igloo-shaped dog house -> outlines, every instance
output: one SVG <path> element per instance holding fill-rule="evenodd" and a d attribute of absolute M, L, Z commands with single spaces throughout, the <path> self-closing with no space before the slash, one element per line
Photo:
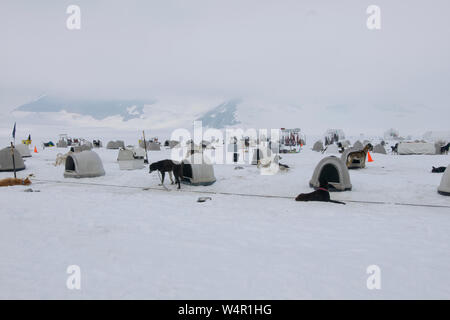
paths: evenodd
<path fill-rule="evenodd" d="M 346 191 L 352 189 L 352 185 L 350 179 L 349 172 L 345 164 L 338 158 L 334 156 L 330 156 L 322 159 L 318 164 L 315 169 L 312 177 L 310 181 L 310 186 L 316 189 L 322 185 L 326 185 L 328 183 L 330 187 L 330 191 Z"/>
<path fill-rule="evenodd" d="M 438 193 L 446 196 L 450 196 L 450 164 L 445 171 L 441 180 L 440 186 L 438 188 Z"/>

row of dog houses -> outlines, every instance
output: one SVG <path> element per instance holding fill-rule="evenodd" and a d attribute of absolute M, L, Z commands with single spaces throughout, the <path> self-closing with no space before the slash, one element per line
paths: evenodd
<path fill-rule="evenodd" d="M 93 151 L 83 151 L 69 154 L 66 159 L 64 177 L 69 178 L 82 178 L 99 177 L 105 175 L 103 164 L 98 154 Z M 216 180 L 213 165 L 208 162 L 201 153 L 196 153 L 182 161 L 183 171 L 182 182 L 193 185 L 208 185 L 213 184 Z M 118 160 L 120 169 L 125 170 L 142 169 L 144 166 L 144 154 L 138 149 L 124 149 L 119 150 Z"/>
<path fill-rule="evenodd" d="M 348 168 L 343 160 L 334 156 L 329 156 L 321 160 L 316 167 L 309 183 L 312 188 L 318 188 L 327 183 L 332 191 L 347 191 L 352 189 L 352 186 Z M 100 157 L 94 151 L 83 151 L 83 152 L 70 154 L 66 160 L 65 177 L 73 177 L 78 178 L 100 176 L 105 174 Z M 210 185 L 216 181 L 213 165 L 209 163 L 202 153 L 194 153 L 189 157 L 182 161 L 183 169 L 183 176 L 182 181 L 192 185 Z M 138 149 L 124 149 L 119 152 L 118 159 L 119 165 L 123 170 L 140 169 L 144 167 L 144 153 L 139 153 Z M 438 192 L 444 195 L 450 195 L 450 165 L 442 177 Z M 260 153 L 256 152 L 254 154 L 258 155 Z"/>
<path fill-rule="evenodd" d="M 440 152 L 441 145 L 437 143 L 421 142 L 399 142 L 397 149 L 397 153 L 400 155 L 433 155 L 442 153 Z M 334 154 L 339 153 L 339 147 L 337 144 L 333 144 L 329 145 L 325 148 L 323 142 L 319 140 L 313 146 L 312 150 L 319 152 L 325 151 L 325 153 L 330 154 Z M 387 154 L 387 152 L 384 145 L 380 143 L 380 144 L 375 145 L 372 152 L 380 154 Z M 365 140 L 363 143 L 357 140 L 352 147 L 353 150 L 362 150 L 369 141 Z M 351 145 L 349 141 L 341 142 L 341 147 L 345 149 L 350 147 Z"/>
<path fill-rule="evenodd" d="M 79 144 L 75 144 L 69 145 L 66 138 L 63 138 L 58 141 L 56 145 L 59 148 L 66 148 L 70 146 L 74 148 L 78 151 L 82 151 L 89 150 L 93 149 L 93 147 L 101 147 L 102 145 L 101 140 L 94 140 L 94 144 L 88 141 L 82 140 Z M 139 145 L 141 148 L 145 148 L 150 151 L 157 151 L 161 150 L 160 144 L 152 141 L 146 141 L 140 140 Z M 125 147 L 125 142 L 122 140 L 114 140 L 108 142 L 106 146 L 107 149 L 117 150 Z"/>
<path fill-rule="evenodd" d="M 315 169 L 311 180 L 310 181 L 310 186 L 316 189 L 325 184 L 328 183 L 330 187 L 330 191 L 345 191 L 353 189 L 350 179 L 349 171 L 345 163 L 341 159 L 334 156 L 330 156 L 321 160 Z M 438 193 L 446 196 L 450 196 L 450 165 L 449 165 L 442 176 L 440 184 L 438 188 Z"/>
<path fill-rule="evenodd" d="M 343 160 L 334 156 L 328 156 L 321 160 L 316 167 L 309 183 L 311 187 L 318 188 L 325 183 L 329 183 L 331 190 L 340 191 L 352 190 L 352 186 L 348 168 Z M 71 153 L 66 157 L 64 177 L 69 178 L 82 178 L 99 177 L 105 175 L 105 172 L 102 161 L 96 152 L 88 150 Z M 194 185 L 210 185 L 216 181 L 213 164 L 212 166 L 202 153 L 194 153 L 182 161 L 183 169 L 183 182 Z M 145 153 L 139 148 L 128 149 L 124 148 L 119 151 L 118 157 L 118 161 L 120 169 L 125 170 L 142 169 L 144 166 L 144 157 Z M 11 146 L 0 150 L 0 171 L 13 171 L 13 157 L 11 151 Z M 23 157 L 31 156 L 28 151 L 19 144 L 14 150 L 14 163 L 17 172 L 25 169 L 25 165 Z M 438 189 L 439 194 L 450 196 L 450 164 L 445 171 Z M 257 150 L 254 154 L 252 164 L 256 164 L 263 157 L 267 156 L 269 151 Z"/>

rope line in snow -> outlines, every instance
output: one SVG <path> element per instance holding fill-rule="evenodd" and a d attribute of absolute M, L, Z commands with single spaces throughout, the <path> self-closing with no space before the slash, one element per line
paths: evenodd
<path fill-rule="evenodd" d="M 171 189 L 163 189 L 155 187 L 144 187 L 123 185 L 119 185 L 100 183 L 87 183 L 76 181 L 63 181 L 53 180 L 33 179 L 34 181 L 50 183 L 70 184 L 109 187 L 124 188 L 146 190 L 164 191 L 165 192 L 169 191 L 182 192 L 195 193 L 202 194 L 223 195 L 234 196 L 251 197 L 264 198 L 287 199 L 292 200 L 296 197 L 294 196 L 268 195 L 260 194 L 236 193 L 232 192 L 210 191 L 191 190 L 181 189 L 169 190 Z M 408 203 L 394 202 L 374 201 L 358 200 L 354 200 L 338 199 L 341 201 L 352 203 L 370 204 L 379 205 L 413 206 L 416 207 L 441 208 L 450 208 L 450 205 L 443 205 L 421 204 Z"/>

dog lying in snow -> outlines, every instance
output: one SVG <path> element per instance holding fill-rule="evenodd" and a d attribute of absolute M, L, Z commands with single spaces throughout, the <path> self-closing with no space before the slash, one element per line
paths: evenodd
<path fill-rule="evenodd" d="M 0 182 L 0 187 L 12 186 L 19 185 L 30 185 L 31 183 L 31 181 L 28 176 L 27 178 L 23 179 L 17 178 L 9 178 L 1 179 Z"/>
<path fill-rule="evenodd" d="M 167 160 L 163 160 L 156 162 L 152 163 L 149 168 L 149 173 L 152 173 L 154 171 L 159 171 L 161 174 L 161 182 L 162 186 L 164 184 L 165 172 L 169 172 L 169 177 L 171 181 L 171 184 L 175 184 L 174 183 L 172 175 L 172 172 L 175 177 L 176 182 L 178 185 L 178 189 L 180 189 L 180 185 L 182 176 L 182 164 L 180 163 L 176 163 L 172 160 L 166 159 Z"/>
<path fill-rule="evenodd" d="M 430 172 L 435 173 L 441 173 L 445 171 L 446 169 L 446 167 L 437 167 L 437 168 L 433 166 L 432 169 L 432 171 Z"/>
<path fill-rule="evenodd" d="M 316 190 L 310 193 L 303 193 L 298 195 L 295 199 L 297 201 L 306 201 L 304 202 L 311 201 L 331 202 L 333 203 L 344 204 L 346 203 L 330 199 L 330 194 L 328 190 L 328 184 L 324 185 L 326 186 L 322 186 Z"/>

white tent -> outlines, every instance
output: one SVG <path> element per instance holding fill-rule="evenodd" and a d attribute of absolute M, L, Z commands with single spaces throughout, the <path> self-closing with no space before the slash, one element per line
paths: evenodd
<path fill-rule="evenodd" d="M 11 152 L 11 147 L 8 147 L 1 150 L 0 151 L 0 172 L 3 171 L 13 171 L 14 169 L 14 165 L 15 164 L 16 171 L 20 171 L 25 169 L 25 165 L 21 155 L 17 149 L 14 149 L 14 164 L 13 165 L 13 156 Z"/>
<path fill-rule="evenodd" d="M 216 180 L 214 173 L 214 167 L 207 158 L 200 153 L 195 153 L 182 161 L 182 165 L 183 175 L 182 182 L 193 185 L 209 185 L 213 184 Z"/>
<path fill-rule="evenodd" d="M 125 148 L 125 146 L 124 141 L 118 140 L 116 141 L 109 141 L 107 144 L 107 149 L 116 149 Z"/>
<path fill-rule="evenodd" d="M 398 150 L 397 150 L 399 155 L 432 155 L 436 154 L 436 149 L 434 145 L 434 143 L 418 142 L 403 142 L 398 145 Z"/>
<path fill-rule="evenodd" d="M 144 162 L 145 152 L 143 149 L 139 148 L 135 148 L 133 149 L 120 149 L 118 155 L 117 162 L 118 160 L 120 170 L 130 170 L 141 169 L 145 167 Z"/>
<path fill-rule="evenodd" d="M 17 144 L 15 147 L 17 151 L 21 154 L 22 158 L 27 157 L 32 157 L 31 152 L 28 145 L 24 144 Z"/>
<path fill-rule="evenodd" d="M 387 154 L 385 147 L 381 144 L 377 144 L 373 149 L 373 152 L 376 153 L 383 154 Z"/>
<path fill-rule="evenodd" d="M 450 164 L 445 171 L 442 177 L 440 185 L 438 188 L 438 193 L 443 195 L 450 196 Z"/>
<path fill-rule="evenodd" d="M 69 154 L 66 159 L 64 177 L 67 178 L 80 178 L 97 177 L 105 175 L 105 173 L 102 162 L 98 154 L 93 151 L 81 151 L 83 152 Z"/>
<path fill-rule="evenodd" d="M 322 159 L 318 164 L 315 169 L 312 177 L 310 181 L 310 186 L 314 188 L 318 188 L 322 185 L 328 184 L 334 188 L 329 191 L 344 191 L 352 189 L 349 172 L 345 164 L 338 158 L 334 156 L 330 156 Z"/>
<path fill-rule="evenodd" d="M 317 152 L 321 152 L 324 148 L 323 142 L 320 140 L 318 141 L 316 141 L 313 146 L 312 150 Z"/>
<path fill-rule="evenodd" d="M 326 150 L 325 153 L 328 154 L 339 154 L 339 149 L 337 145 L 333 144 L 326 146 Z"/>

